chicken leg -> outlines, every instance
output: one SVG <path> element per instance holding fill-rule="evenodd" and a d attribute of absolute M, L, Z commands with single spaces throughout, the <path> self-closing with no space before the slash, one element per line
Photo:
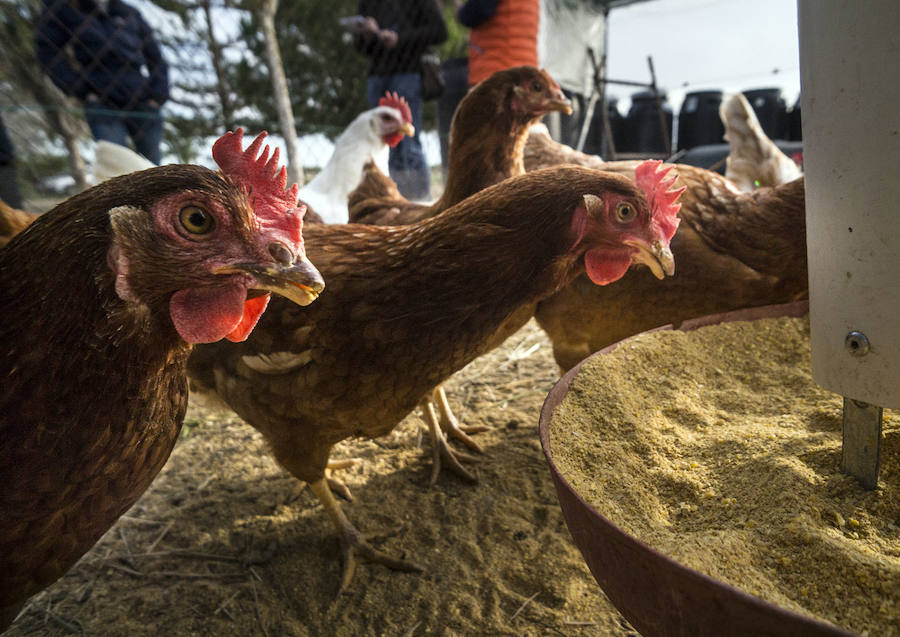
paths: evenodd
<path fill-rule="evenodd" d="M 479 453 L 483 451 L 480 445 L 471 438 L 468 434 L 474 434 L 488 431 L 490 427 L 482 425 L 461 426 L 453 413 L 442 385 L 440 385 L 433 390 L 431 401 L 437 404 L 438 410 L 440 417 L 440 427 L 444 433 L 460 441 L 471 449 Z"/>
<path fill-rule="evenodd" d="M 338 596 L 346 590 L 352 580 L 355 571 L 357 554 L 370 560 L 384 565 L 391 569 L 409 572 L 423 572 L 423 568 L 417 564 L 396 558 L 374 548 L 360 533 L 347 518 L 333 494 L 327 479 L 323 478 L 309 483 L 311 490 L 319 500 L 331 520 L 337 528 L 341 545 L 342 561 L 342 574 Z"/>
<path fill-rule="evenodd" d="M 475 458 L 469 455 L 454 450 L 448 443 L 443 430 L 440 425 L 433 401 L 431 397 L 425 397 L 420 404 L 432 441 L 432 472 L 430 482 L 431 486 L 435 484 L 440 471 L 442 458 L 447 464 L 449 469 L 460 477 L 470 482 L 477 482 L 477 478 L 460 464 L 463 462 L 474 462 Z"/>
<path fill-rule="evenodd" d="M 348 501 L 353 501 L 353 497 L 348 487 L 343 483 L 330 475 L 326 475 L 326 480 L 331 490 L 338 495 Z M 326 473 L 330 474 L 335 471 L 348 468 L 355 465 L 359 461 L 358 457 L 339 460 L 329 460 L 326 469 Z"/>

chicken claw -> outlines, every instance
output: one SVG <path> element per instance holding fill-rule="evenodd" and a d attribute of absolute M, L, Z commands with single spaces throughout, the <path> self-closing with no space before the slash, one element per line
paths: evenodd
<path fill-rule="evenodd" d="M 458 440 L 471 449 L 479 453 L 483 452 L 482 447 L 467 434 L 474 434 L 484 432 L 490 430 L 490 426 L 478 425 L 464 426 L 460 425 L 451 409 L 445 392 L 442 386 L 438 386 L 432 393 L 432 402 L 437 404 L 440 417 L 440 427 L 445 434 Z"/>
<path fill-rule="evenodd" d="M 354 501 L 352 494 L 346 484 L 332 477 L 326 477 L 325 479 L 330 490 L 337 495 L 347 501 L 350 502 Z"/>
<path fill-rule="evenodd" d="M 348 487 L 342 482 L 330 476 L 326 476 L 326 480 L 331 490 L 338 495 L 351 503 L 354 499 Z M 356 464 L 361 459 L 357 458 L 349 458 L 340 460 L 329 460 L 326 469 L 327 472 L 333 472 L 339 470 L 348 468 Z"/>
<path fill-rule="evenodd" d="M 333 460 L 329 459 L 327 465 L 327 469 L 332 471 L 345 469 L 355 465 L 355 464 L 361 460 L 360 458 L 345 458 L 347 459 Z"/>
<path fill-rule="evenodd" d="M 337 595 L 338 597 L 347 590 L 355 572 L 356 562 L 356 554 L 371 561 L 382 564 L 394 570 L 410 572 L 421 572 L 425 570 L 420 565 L 391 556 L 374 548 L 351 523 L 344 513 L 336 500 L 326 479 L 321 479 L 310 483 L 310 488 L 322 504 L 329 517 L 338 529 L 343 563 L 341 580 Z"/>
<path fill-rule="evenodd" d="M 463 462 L 474 462 L 478 460 L 472 456 L 456 451 L 449 446 L 443 431 L 439 425 L 433 402 L 430 398 L 425 398 L 420 403 L 432 440 L 432 472 L 430 480 L 431 486 L 436 483 L 441 467 L 441 458 L 445 461 L 449 469 L 458 476 L 470 482 L 477 482 L 477 478 L 460 464 Z"/>

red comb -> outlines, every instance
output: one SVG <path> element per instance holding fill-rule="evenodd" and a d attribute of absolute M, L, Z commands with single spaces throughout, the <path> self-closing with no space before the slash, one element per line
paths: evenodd
<path fill-rule="evenodd" d="M 404 98 L 400 96 L 395 92 L 386 92 L 385 96 L 379 100 L 379 106 L 389 106 L 397 109 L 401 112 L 404 122 L 410 123 L 412 120 L 410 107 Z"/>
<path fill-rule="evenodd" d="M 674 234 L 680 221 L 676 216 L 682 204 L 675 202 L 684 191 L 686 187 L 670 190 L 677 178 L 677 174 L 665 180 L 666 175 L 673 169 L 672 165 L 667 166 L 661 170 L 656 170 L 663 162 L 659 160 L 646 160 L 637 166 L 635 170 L 635 183 L 644 193 L 650 205 L 652 217 L 659 225 L 666 239 L 670 240 Z"/>
<path fill-rule="evenodd" d="M 298 223 L 294 212 L 298 207 L 298 186 L 294 184 L 286 190 L 287 176 L 285 166 L 278 167 L 279 149 L 276 147 L 269 158 L 269 145 L 265 146 L 257 159 L 257 155 L 267 132 L 261 132 L 246 150 L 242 150 L 243 129 L 239 128 L 233 133 L 228 131 L 214 143 L 212 150 L 213 157 L 223 173 L 247 192 L 252 206 L 261 223 L 268 227 L 277 226 L 288 231 L 293 242 L 302 246 L 301 230 L 302 220 Z M 305 205 L 298 210 L 300 219 L 305 211 Z"/>

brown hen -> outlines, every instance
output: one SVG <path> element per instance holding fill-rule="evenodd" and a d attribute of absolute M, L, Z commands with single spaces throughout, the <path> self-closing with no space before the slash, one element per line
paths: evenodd
<path fill-rule="evenodd" d="M 362 182 L 349 196 L 350 221 L 376 225 L 403 225 L 433 216 L 487 187 L 525 172 L 522 155 L 529 128 L 550 111 L 571 112 L 571 104 L 558 85 L 546 71 L 529 66 L 520 66 L 497 72 L 471 89 L 458 106 L 451 123 L 448 177 L 442 196 L 430 205 L 411 202 L 403 198 L 393 181 L 371 163 L 365 165 Z M 445 434 L 461 441 L 471 449 L 481 451 L 480 446 L 467 434 L 479 432 L 479 428 L 461 426 L 452 412 L 443 387 L 435 387 L 432 398 L 423 403 L 422 410 L 429 427 L 433 429 L 433 420 L 438 419 L 440 427 Z M 447 452 L 443 458 L 455 473 L 470 480 L 475 478 L 458 463 L 469 457 L 442 446 Z M 436 480 L 441 464 L 435 461 L 431 483 Z"/>
<path fill-rule="evenodd" d="M 507 178 L 525 173 L 522 154 L 529 127 L 551 111 L 571 112 L 571 104 L 558 85 L 546 71 L 528 66 L 520 66 L 495 73 L 471 89 L 458 106 L 451 123 L 448 177 L 441 197 L 431 205 L 411 202 L 402 197 L 391 179 L 373 167 L 367 170 L 359 186 L 349 196 L 350 222 L 377 225 L 403 225 L 433 216 L 487 187 Z"/>
<path fill-rule="evenodd" d="M 553 342 L 554 357 L 564 372 L 590 354 L 635 333 L 667 324 L 678 324 L 690 318 L 742 308 L 778 304 L 808 296 L 804 182 L 802 178 L 774 188 L 764 188 L 745 194 L 718 173 L 677 163 L 678 185 L 686 188 L 680 200 L 682 222 L 670 245 L 679 262 L 674 276 L 660 283 L 647 276 L 645 271 L 633 270 L 614 284 L 600 288 L 581 276 L 552 296 L 538 303 L 535 318 Z M 531 133 L 525 151 L 525 168 L 534 170 L 562 163 L 571 163 L 611 171 L 632 179 L 637 161 L 606 162 L 554 141 L 544 132 Z"/>
<path fill-rule="evenodd" d="M 213 392 L 265 436 L 278 462 L 300 480 L 308 482 L 338 530 L 344 562 L 340 591 L 350 583 L 357 553 L 397 569 L 418 568 L 373 549 L 347 519 L 332 494 L 326 472 L 332 447 L 349 436 L 385 436 L 443 380 L 499 343 L 504 331 L 515 331 L 529 319 L 536 303 L 587 269 L 592 278 L 603 283 L 621 276 L 633 261 L 648 264 L 659 277 L 671 271 L 672 261 L 666 245 L 677 224 L 665 181 L 648 187 L 655 203 L 652 213 L 645 197 L 632 182 L 617 176 L 578 167 L 560 167 L 513 178 L 487 189 L 432 218 L 408 226 L 310 225 L 305 230 L 309 254 L 328 282 L 328 288 L 307 312 L 275 299 L 249 339 L 234 347 L 214 344 L 196 347 L 188 363 L 193 389 Z"/>
<path fill-rule="evenodd" d="M 242 155 L 239 135 L 228 134 L 214 146 L 214 156 L 225 174 L 197 166 L 175 165 L 153 168 L 110 180 L 71 198 L 41 216 L 0 251 L 0 518 L 0 631 L 10 624 L 26 600 L 65 573 L 142 494 L 168 458 L 179 432 L 187 404 L 186 362 L 193 343 L 223 339 L 242 340 L 253 328 L 269 299 L 264 290 L 276 291 L 306 305 L 322 287 L 320 275 L 305 258 L 301 236 L 302 210 L 294 209 L 296 189 L 284 191 L 284 172 L 274 176 L 275 163 L 255 162 L 257 142 Z"/>

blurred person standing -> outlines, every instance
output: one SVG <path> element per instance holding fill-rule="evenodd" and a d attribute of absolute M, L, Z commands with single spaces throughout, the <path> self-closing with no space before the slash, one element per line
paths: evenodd
<path fill-rule="evenodd" d="M 370 108 L 375 107 L 386 91 L 395 91 L 409 103 L 416 133 L 413 137 L 406 137 L 390 151 L 389 162 L 390 175 L 405 198 L 413 200 L 427 200 L 431 198 L 429 169 L 421 143 L 424 102 L 423 98 L 420 59 L 427 47 L 441 43 L 447 39 L 447 27 L 437 0 L 360 0 L 357 13 L 363 18 L 356 28 L 355 45 L 358 51 L 370 59 L 367 80 L 367 103 Z"/>
<path fill-rule="evenodd" d="M 168 70 L 152 31 L 137 10 L 120 0 L 44 0 L 35 38 L 37 57 L 43 69 L 63 92 L 82 101 L 87 122 L 95 140 L 105 140 L 126 146 L 130 136 L 136 151 L 155 164 L 161 161 L 162 121 L 160 109 L 169 96 Z"/>
<path fill-rule="evenodd" d="M 457 21 L 471 29 L 469 36 L 468 81 L 470 88 L 495 72 L 522 65 L 538 66 L 537 48 L 540 7 L 540 0 L 468 0 L 457 9 Z"/>

